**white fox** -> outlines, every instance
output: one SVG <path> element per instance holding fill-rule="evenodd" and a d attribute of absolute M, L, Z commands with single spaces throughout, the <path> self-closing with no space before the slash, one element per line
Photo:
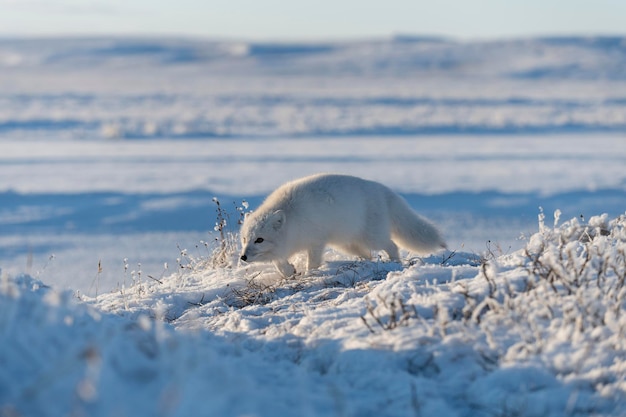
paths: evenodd
<path fill-rule="evenodd" d="M 382 184 L 349 175 L 317 174 L 286 183 L 270 194 L 258 209 L 246 216 L 241 229 L 242 251 L 241 260 L 247 262 L 272 262 L 284 278 L 295 275 L 295 269 L 288 259 L 296 253 L 306 251 L 308 256 L 307 271 L 319 268 L 325 246 L 329 245 L 347 253 L 367 259 L 371 258 L 371 251 L 385 251 L 391 260 L 399 260 L 398 245 L 420 254 L 427 254 L 446 247 L 444 240 L 435 226 L 412 210 L 403 198 Z"/>

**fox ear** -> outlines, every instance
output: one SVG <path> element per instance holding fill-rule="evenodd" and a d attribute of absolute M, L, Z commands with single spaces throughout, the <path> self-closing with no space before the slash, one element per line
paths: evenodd
<path fill-rule="evenodd" d="M 279 230 L 284 224 L 286 220 L 286 216 L 283 210 L 277 210 L 277 211 L 273 213 L 270 219 L 271 224 L 274 230 Z"/>

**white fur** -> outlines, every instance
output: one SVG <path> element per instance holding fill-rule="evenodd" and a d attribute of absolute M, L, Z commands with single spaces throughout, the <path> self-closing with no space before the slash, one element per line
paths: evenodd
<path fill-rule="evenodd" d="M 296 253 L 306 251 L 308 256 L 307 271 L 318 268 L 322 262 L 322 255 L 326 244 L 335 247 L 342 251 L 364 258 L 370 258 L 372 250 L 377 251 L 384 250 L 392 260 L 399 260 L 398 245 L 420 254 L 427 254 L 445 247 L 445 243 L 438 230 L 427 220 L 415 213 L 401 197 L 382 184 L 347 175 L 318 174 L 286 183 L 271 193 L 258 209 L 246 216 L 241 231 L 243 249 L 241 259 L 248 262 L 273 262 L 283 277 L 293 276 L 295 269 L 287 260 Z"/>

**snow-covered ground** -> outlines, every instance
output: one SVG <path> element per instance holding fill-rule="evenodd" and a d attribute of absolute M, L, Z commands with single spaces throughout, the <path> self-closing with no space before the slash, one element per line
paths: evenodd
<path fill-rule="evenodd" d="M 150 415 L 265 416 L 288 415 L 341 416 L 405 416 L 422 415 L 461 416 L 554 416 L 623 415 L 626 398 L 626 315 L 626 216 L 611 222 L 606 217 L 593 217 L 584 225 L 575 218 L 556 228 L 542 223 L 524 250 L 512 255 L 449 253 L 403 264 L 347 260 L 338 254 L 328 252 L 328 263 L 315 274 L 282 281 L 270 266 L 216 267 L 208 253 L 198 258 L 183 254 L 176 271 L 165 277 L 148 277 L 135 271 L 125 272 L 127 286 L 95 298 L 75 297 L 72 292 L 58 292 L 29 277 L 4 278 L 0 284 L 0 362 L 0 404 L 5 415 Z"/>
<path fill-rule="evenodd" d="M 398 37 L 384 40 L 294 44 L 178 39 L 3 39 L 0 48 L 0 415 L 287 415 L 388 416 L 411 415 L 621 415 L 626 407 L 624 344 L 624 220 L 608 223 L 626 212 L 626 38 L 559 38 L 471 42 L 426 38 Z M 229 214 L 232 232 L 236 232 L 236 209 L 244 198 L 253 210 L 267 193 L 286 180 L 321 171 L 343 172 L 381 181 L 403 195 L 416 210 L 440 225 L 453 252 L 400 264 L 358 261 L 335 252 L 325 254 L 329 263 L 318 273 L 283 282 L 266 267 L 217 267 L 209 262 L 217 233 L 215 195 Z M 536 225 L 541 206 L 548 217 L 560 209 L 562 229 Z"/>

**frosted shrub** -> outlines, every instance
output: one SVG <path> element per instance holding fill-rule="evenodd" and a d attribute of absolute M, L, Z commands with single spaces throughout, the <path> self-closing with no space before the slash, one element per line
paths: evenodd
<path fill-rule="evenodd" d="M 233 225 L 241 226 L 249 204 L 244 200 L 240 206 L 234 205 L 234 214 L 230 212 L 222 206 L 218 198 L 213 198 L 213 201 L 216 205 L 216 222 L 213 230 L 216 234 L 213 246 L 206 242 L 201 242 L 205 247 L 209 253 L 207 259 L 199 258 L 192 263 L 215 267 L 231 267 L 237 263 L 239 248 L 239 238 L 238 233 L 233 229 Z"/>
<path fill-rule="evenodd" d="M 525 266 L 529 274 L 529 288 L 547 282 L 555 293 L 565 293 L 570 295 L 582 289 L 587 290 L 593 285 L 605 295 L 617 296 L 624 288 L 626 248 L 625 215 L 609 222 L 607 215 L 591 217 L 589 224 L 583 224 L 575 218 L 552 230 L 544 229 L 532 237 L 524 252 L 526 259 Z"/>
<path fill-rule="evenodd" d="M 482 410 L 485 415 L 508 415 L 505 411 L 513 404 L 516 411 L 509 415 L 587 415 L 593 410 L 619 410 L 626 400 L 625 372 L 622 358 L 626 357 L 626 215 L 610 221 L 606 215 L 594 217 L 587 222 L 575 218 L 558 226 L 558 212 L 554 227 L 546 227 L 540 216 L 540 231 L 531 237 L 526 248 L 512 255 L 498 257 L 480 264 L 474 278 L 446 284 L 429 290 L 420 285 L 402 293 L 402 304 L 372 306 L 371 302 L 365 301 L 365 315 L 361 319 L 371 333 L 380 333 L 379 329 L 388 330 L 385 334 L 408 334 L 421 340 L 420 355 L 441 355 L 443 347 L 462 341 L 463 346 L 471 346 L 482 367 L 478 372 L 482 375 L 490 375 L 496 369 L 532 369 L 546 371 L 561 383 L 575 391 L 582 390 L 586 394 L 555 396 L 553 405 L 533 408 L 535 394 L 521 381 L 501 390 L 495 397 L 470 399 L 470 407 Z M 419 375 L 429 371 L 425 365 L 416 370 Z M 417 296 L 421 291 L 431 294 L 425 300 Z M 404 278 L 394 285 L 411 285 Z M 511 403 L 513 394 L 517 397 L 518 404 Z"/>
<path fill-rule="evenodd" d="M 375 334 L 376 332 L 370 321 L 376 324 L 381 330 L 392 330 L 400 326 L 407 326 L 410 320 L 420 318 L 414 305 L 407 304 L 399 295 L 394 294 L 389 301 L 379 296 L 378 303 L 385 309 L 385 317 L 380 313 L 376 311 L 377 305 L 366 297 L 366 314 L 360 317 L 371 333 Z"/>
<path fill-rule="evenodd" d="M 216 205 L 216 222 L 213 230 L 219 235 L 215 238 L 216 246 L 208 260 L 210 265 L 214 267 L 222 267 L 231 266 L 233 263 L 233 255 L 237 252 L 238 244 L 238 240 L 236 234 L 229 230 L 229 223 L 230 216 L 228 212 L 222 207 L 220 202 L 217 198 L 213 198 L 213 201 Z M 238 222 L 240 224 L 243 216 L 243 212 L 240 212 L 241 216 Z"/>
<path fill-rule="evenodd" d="M 532 236 L 526 248 L 518 255 L 521 266 L 501 273 L 483 271 L 474 279 L 486 278 L 484 288 L 465 291 L 465 328 L 461 331 L 473 339 L 484 339 L 492 357 L 502 364 L 526 363 L 548 369 L 558 377 L 575 384 L 590 384 L 600 396 L 615 402 L 626 397 L 624 386 L 614 379 L 616 358 L 626 355 L 626 239 L 626 215 L 609 222 L 607 215 L 591 218 L 587 224 L 576 218 L 550 229 L 540 224 L 540 232 Z"/>

